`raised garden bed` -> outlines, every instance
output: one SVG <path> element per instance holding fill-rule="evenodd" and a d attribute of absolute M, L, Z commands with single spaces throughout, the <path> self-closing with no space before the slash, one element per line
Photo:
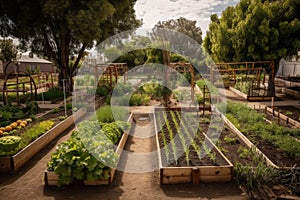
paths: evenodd
<path fill-rule="evenodd" d="M 263 112 L 267 115 L 266 117 L 271 120 L 271 119 L 275 122 L 279 123 L 280 125 L 285 126 L 292 128 L 300 128 L 300 108 L 298 108 L 294 106 L 279 106 L 281 107 L 276 106 L 275 108 L 274 106 L 274 110 L 270 107 L 265 107 Z"/>
<path fill-rule="evenodd" d="M 58 123 L 53 127 L 45 133 L 40 136 L 24 148 L 12 156 L 0 157 L 0 171 L 3 172 L 13 171 L 17 171 L 23 166 L 34 156 L 38 153 L 53 140 L 61 134 L 71 126 L 73 125 L 74 121 L 78 120 L 80 118 L 86 113 L 86 109 L 81 109 L 76 112 L 62 121 Z"/>
<path fill-rule="evenodd" d="M 200 127 L 196 115 L 191 118 L 185 118 L 192 113 L 185 113 L 170 109 L 166 112 L 154 109 L 155 116 L 154 114 L 157 147 L 161 151 L 158 151 L 159 164 L 160 182 L 162 184 L 193 183 L 197 185 L 201 182 L 226 182 L 232 180 L 232 170 L 233 166 L 229 160 L 217 149 L 211 141 L 198 127 Z M 193 122 L 192 118 L 196 119 Z"/>
<path fill-rule="evenodd" d="M 270 96 L 251 96 L 244 93 L 240 91 L 233 87 L 229 87 L 229 90 L 233 92 L 244 99 L 250 101 L 268 101 L 272 100 L 272 97 Z"/>
<path fill-rule="evenodd" d="M 247 124 L 248 128 L 244 126 L 247 125 L 233 116 L 235 116 L 238 114 L 227 110 L 227 114 L 230 118 L 230 120 L 225 116 L 223 114 L 219 113 L 222 117 L 224 121 L 236 134 L 249 148 L 253 148 L 258 153 L 263 156 L 267 164 L 277 169 L 295 169 L 299 170 L 300 162 L 299 156 L 297 160 L 297 155 L 299 155 L 297 144 L 297 139 L 287 134 L 281 138 L 287 139 L 288 144 L 283 144 L 284 146 L 279 146 L 282 141 L 275 138 L 279 134 L 271 132 L 282 129 L 282 134 L 285 134 L 285 129 L 280 128 L 280 126 L 276 127 L 271 127 L 271 125 L 264 121 L 263 116 L 259 116 L 257 112 L 253 110 L 244 111 L 244 109 L 249 109 L 247 106 L 243 106 L 239 105 L 235 105 L 243 109 L 238 109 L 239 111 L 239 117 L 244 116 L 250 116 L 254 120 L 252 121 L 247 120 Z M 255 124 L 257 124 L 259 131 L 255 132 Z M 253 130 L 249 130 L 249 126 L 252 126 Z M 285 149 L 290 148 L 290 153 Z M 273 126 L 278 126 L 274 124 L 273 124 Z M 246 131 L 244 132 L 240 130 Z"/>
<path fill-rule="evenodd" d="M 114 176 L 116 168 L 117 167 L 109 169 L 106 167 L 108 171 L 107 178 L 105 178 L 94 180 L 82 180 L 74 179 L 71 183 L 71 184 L 75 184 L 94 185 L 107 185 L 111 183 L 112 183 Z M 59 176 L 53 171 L 46 170 L 44 173 L 44 177 L 45 185 L 48 186 L 59 186 Z M 122 153 L 122 151 L 125 145 L 128 138 L 129 129 L 122 134 L 121 138 L 118 142 L 118 144 L 115 150 L 115 153 L 120 157 Z M 131 114 L 127 122 L 127 123 L 131 124 L 133 119 L 133 115 Z M 97 162 L 100 163 L 100 161 Z"/>

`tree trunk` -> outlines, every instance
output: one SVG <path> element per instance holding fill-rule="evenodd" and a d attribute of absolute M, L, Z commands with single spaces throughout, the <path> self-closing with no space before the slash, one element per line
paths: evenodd
<path fill-rule="evenodd" d="M 60 68 L 59 71 L 59 85 L 62 89 L 63 87 L 63 83 L 65 83 L 65 90 L 69 93 L 71 93 L 73 90 L 73 78 L 72 78 L 73 76 L 71 72 L 70 73 L 70 68 Z"/>

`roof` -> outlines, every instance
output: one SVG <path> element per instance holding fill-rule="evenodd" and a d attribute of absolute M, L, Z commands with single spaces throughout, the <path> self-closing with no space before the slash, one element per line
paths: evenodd
<path fill-rule="evenodd" d="M 53 63 L 49 61 L 38 57 L 36 54 L 32 54 L 32 58 L 28 55 L 31 54 L 29 51 L 28 52 L 22 53 L 21 57 L 19 61 L 20 62 L 38 63 L 51 64 Z"/>

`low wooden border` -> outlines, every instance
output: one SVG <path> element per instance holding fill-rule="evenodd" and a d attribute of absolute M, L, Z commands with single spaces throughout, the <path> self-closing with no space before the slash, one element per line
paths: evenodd
<path fill-rule="evenodd" d="M 295 170 L 300 170 L 300 167 L 280 167 L 273 163 L 265 154 L 250 141 L 243 133 L 232 124 L 230 120 L 228 120 L 226 116 L 221 113 L 218 109 L 214 108 L 215 112 L 221 116 L 225 123 L 231 130 L 234 133 L 250 148 L 253 148 L 257 153 L 263 157 L 267 165 L 274 168 L 284 170 L 290 170 L 294 169 Z"/>
<path fill-rule="evenodd" d="M 244 99 L 250 101 L 268 101 L 272 100 L 272 97 L 270 96 L 250 96 L 232 87 L 229 87 L 229 90 L 233 92 Z"/>
<path fill-rule="evenodd" d="M 166 167 L 162 166 L 161 152 L 158 150 L 158 155 L 160 184 L 169 184 L 192 183 L 197 186 L 201 182 L 205 183 L 222 182 L 228 182 L 232 180 L 233 174 L 233 165 L 226 157 L 211 141 L 204 133 L 205 138 L 214 148 L 229 165 L 217 166 L 201 166 L 179 167 Z M 156 138 L 156 144 L 158 149 L 160 149 L 159 141 L 158 136 L 158 131 L 156 122 L 156 118 L 155 114 L 156 108 L 154 108 L 154 112 L 153 116 L 155 128 Z"/>
<path fill-rule="evenodd" d="M 283 121 L 287 121 L 288 119 L 288 123 L 298 128 L 300 128 L 300 122 L 297 121 L 283 114 L 278 112 L 279 111 L 274 110 L 274 116 L 278 116 L 279 114 L 280 119 L 285 120 Z M 269 107 L 268 108 L 266 105 L 265 110 L 268 112 L 273 115 L 273 109 Z"/>
<path fill-rule="evenodd" d="M 23 166 L 34 156 L 38 153 L 46 146 L 52 141 L 60 135 L 66 130 L 73 125 L 73 123 L 83 116 L 86 112 L 85 108 L 79 110 L 75 113 L 63 121 L 59 123 L 48 131 L 39 137 L 23 149 L 14 155 L 13 156 L 5 157 L 0 157 L 0 172 L 17 171 Z"/>
<path fill-rule="evenodd" d="M 248 100 L 246 99 L 248 99 L 248 95 L 247 95 L 244 93 L 232 87 L 229 87 L 229 90 L 233 92 L 244 99 Z"/>
<path fill-rule="evenodd" d="M 45 170 L 44 174 L 44 178 L 45 186 L 57 186 L 58 182 L 58 176 L 55 172 L 51 171 Z M 93 186 L 94 185 L 107 185 L 111 183 L 112 183 L 116 170 L 117 169 L 113 168 L 110 173 L 110 178 L 108 179 L 102 180 L 98 180 L 90 181 L 84 180 L 83 183 L 85 185 Z M 127 141 L 129 135 L 130 129 L 129 132 L 124 132 L 120 140 L 115 152 L 121 156 L 123 150 Z M 131 124 L 133 119 L 133 114 L 132 112 L 127 121 L 127 122 Z"/>

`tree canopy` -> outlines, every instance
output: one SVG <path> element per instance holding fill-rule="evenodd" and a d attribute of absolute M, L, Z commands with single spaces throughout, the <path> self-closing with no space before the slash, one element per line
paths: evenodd
<path fill-rule="evenodd" d="M 242 0 L 234 7 L 228 7 L 222 14 L 220 18 L 216 15 L 211 15 L 211 22 L 209 26 L 209 30 L 204 40 L 204 48 L 208 54 L 210 54 L 215 62 L 226 62 L 257 61 L 262 61 L 271 60 L 275 61 L 275 74 L 279 67 L 279 62 L 281 58 L 287 58 L 296 55 L 300 47 L 300 15 L 299 11 L 300 7 L 300 1 L 288 0 L 283 1 L 279 0 L 268 1 L 260 0 Z M 274 84 L 270 78 L 269 83 L 270 89 L 269 94 L 275 94 L 275 89 Z"/>
<path fill-rule="evenodd" d="M 35 1 L 27 0 L 15 0 L 7 1 L 1 0 L 0 7 L 0 36 L 12 36 L 19 39 L 24 48 L 29 48 L 34 52 L 47 57 L 55 62 L 59 71 L 60 79 L 67 79 L 71 81 L 71 77 L 75 75 L 76 70 L 79 66 L 80 61 L 83 57 L 87 48 L 91 48 L 95 42 L 99 43 L 113 34 L 135 28 L 141 25 L 141 21 L 136 19 L 134 8 L 135 0 L 88 0 L 84 1 L 78 0 L 67 1 L 45 0 L 39 0 Z M 69 62 L 73 59 L 73 62 Z"/>
<path fill-rule="evenodd" d="M 209 26 L 209 30 L 204 40 L 204 48 L 212 57 L 216 62 L 245 61 L 274 60 L 278 63 L 281 58 L 296 55 L 300 47 L 300 20 L 299 22 L 300 16 L 299 12 L 300 2 L 291 0 L 282 1 L 278 0 L 273 1 L 253 0 L 242 0 L 234 7 L 228 7 L 222 14 L 220 18 L 216 15 L 211 15 L 211 22 Z"/>
<path fill-rule="evenodd" d="M 12 39 L 1 39 L 0 42 L 0 60 L 6 63 L 6 64 L 3 70 L 4 74 L 6 74 L 6 70 L 8 65 L 10 64 L 12 60 L 16 58 L 18 52 L 16 44 L 15 46 Z"/>

